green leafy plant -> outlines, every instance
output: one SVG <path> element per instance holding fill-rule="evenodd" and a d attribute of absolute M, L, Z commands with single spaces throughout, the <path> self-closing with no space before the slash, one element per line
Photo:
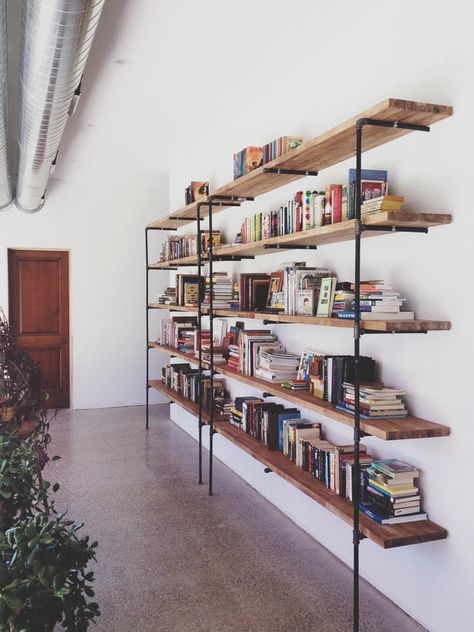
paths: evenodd
<path fill-rule="evenodd" d="M 16 345 L 11 334 L 9 323 L 0 307 L 0 423 L 0 432 L 12 434 L 22 434 L 22 427 L 28 426 L 33 441 L 41 443 L 45 448 L 50 441 L 47 407 L 48 396 L 44 387 L 41 370 L 38 364 L 32 360 L 28 353 Z M 13 419 L 9 419 L 13 414 Z"/>
<path fill-rule="evenodd" d="M 52 632 L 57 623 L 68 632 L 84 632 L 100 613 L 91 585 L 94 579 L 94 572 L 86 570 L 88 563 L 95 558 L 96 542 L 90 543 L 88 536 L 81 538 L 76 534 L 81 526 L 56 513 L 50 494 L 60 489 L 58 482 L 53 485 L 44 480 L 42 472 L 48 461 L 47 448 L 50 441 L 49 426 L 51 420 L 47 415 L 47 396 L 39 366 L 14 343 L 4 314 L 0 307 L 0 632 Z"/>
<path fill-rule="evenodd" d="M 50 488 L 50 483 L 42 478 L 42 471 L 45 461 L 42 449 L 35 445 L 28 444 L 15 437 L 7 435 L 0 435 L 0 528 L 4 530 L 10 528 L 16 519 L 21 519 L 39 512 L 48 513 L 51 508 L 48 498 L 48 492 Z M 59 484 L 53 485 L 53 491 L 59 490 Z"/>
<path fill-rule="evenodd" d="M 95 574 L 87 569 L 87 564 L 95 558 L 96 542 L 90 543 L 88 536 L 81 538 L 76 534 L 82 526 L 66 520 L 61 515 L 52 521 L 42 514 L 16 523 L 14 527 L 0 534 L 0 632 L 50 632 L 58 622 L 69 632 L 85 632 L 92 621 L 100 614 L 98 604 L 87 599 L 95 596 L 91 586 Z"/>

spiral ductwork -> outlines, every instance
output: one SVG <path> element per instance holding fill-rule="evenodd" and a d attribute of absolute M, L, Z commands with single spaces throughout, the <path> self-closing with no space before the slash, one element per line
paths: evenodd
<path fill-rule="evenodd" d="M 27 212 L 37 212 L 43 205 L 47 183 L 74 98 L 80 83 L 95 32 L 105 0 L 23 0 L 22 8 L 19 121 L 19 159 L 16 195 L 16 206 Z"/>
<path fill-rule="evenodd" d="M 11 184 L 9 166 L 9 147 L 8 121 L 7 80 L 7 56 L 6 33 L 6 9 L 5 0 L 0 0 L 0 210 L 9 206 L 12 200 Z"/>

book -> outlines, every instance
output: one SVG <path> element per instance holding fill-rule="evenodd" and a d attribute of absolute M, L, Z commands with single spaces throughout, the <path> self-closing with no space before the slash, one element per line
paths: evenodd
<path fill-rule="evenodd" d="M 395 311 L 383 312 L 379 312 L 377 311 L 373 312 L 361 311 L 361 320 L 380 320 L 384 321 L 409 320 L 415 320 L 415 312 L 406 311 L 394 312 Z M 341 311 L 335 312 L 335 316 L 344 319 L 355 319 L 355 312 L 351 310 L 349 311 Z"/>
<path fill-rule="evenodd" d="M 191 201 L 194 202 L 200 201 L 206 198 L 209 194 L 209 182 L 192 181 L 190 185 L 191 189 Z"/>
<path fill-rule="evenodd" d="M 423 512 L 416 513 L 408 515 L 386 516 L 376 507 L 371 502 L 362 502 L 359 506 L 362 512 L 380 524 L 385 525 L 399 524 L 427 520 L 429 516 Z"/>
<path fill-rule="evenodd" d="M 314 290 L 296 290 L 296 314 L 301 315 L 312 316 L 314 313 Z"/>
<path fill-rule="evenodd" d="M 332 307 L 334 299 L 337 280 L 336 277 L 326 277 L 322 279 L 319 299 L 316 313 L 317 317 L 326 318 L 331 317 L 332 311 Z"/>

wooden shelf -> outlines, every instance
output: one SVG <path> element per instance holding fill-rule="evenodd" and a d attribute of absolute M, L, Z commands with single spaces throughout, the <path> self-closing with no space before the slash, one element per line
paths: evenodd
<path fill-rule="evenodd" d="M 305 143 L 297 149 L 291 151 L 244 176 L 217 189 L 213 195 L 240 196 L 257 196 L 263 194 L 299 179 L 300 175 L 280 175 L 265 173 L 263 168 L 275 168 L 320 171 L 355 156 L 355 130 L 357 121 L 361 118 L 371 118 L 424 125 L 431 125 L 452 115 L 452 107 L 440 105 L 389 98 L 343 123 Z M 367 151 L 410 133 L 410 131 L 397 128 L 373 127 L 365 127 L 363 138 L 363 152 Z M 176 228 L 191 222 L 196 218 L 196 202 L 172 213 L 166 217 L 149 224 L 149 228 Z M 214 207 L 213 214 L 222 211 L 225 207 Z M 177 220 L 172 217 L 183 219 Z"/>
<path fill-rule="evenodd" d="M 322 483 L 287 459 L 281 452 L 271 451 L 262 443 L 232 425 L 222 418 L 216 418 L 214 427 L 217 432 L 232 442 L 310 497 L 350 525 L 352 525 L 353 508 L 351 502 L 335 494 Z M 380 525 L 366 516 L 361 514 L 360 519 L 361 532 L 367 537 L 383 548 L 391 548 L 443 539 L 447 538 L 447 530 L 429 521 L 421 521 L 413 523 L 385 526 Z M 187 411 L 197 417 L 199 413 L 199 405 L 183 397 L 157 380 L 151 380 L 149 384 Z M 205 411 L 205 421 L 209 422 L 209 414 Z"/>
<path fill-rule="evenodd" d="M 245 433 L 226 421 L 216 424 L 215 428 L 217 432 L 231 441 L 276 473 L 347 523 L 352 526 L 353 522 L 353 507 L 350 501 L 335 494 L 322 483 L 287 459 L 281 452 L 272 451 L 259 441 Z M 361 513 L 360 518 L 360 529 L 363 534 L 383 548 L 391 548 L 431 541 L 447 538 L 447 530 L 429 521 L 423 521 L 394 525 L 381 525 Z"/>
<path fill-rule="evenodd" d="M 229 318 L 241 318 L 259 320 L 271 320 L 274 324 L 288 323 L 335 327 L 349 329 L 353 329 L 353 320 L 336 318 L 321 318 L 309 316 L 266 313 L 262 312 L 240 311 L 218 309 L 213 311 L 215 316 Z M 452 324 L 448 321 L 424 320 L 403 320 L 393 321 L 377 320 L 373 321 L 362 321 L 362 331 L 403 332 L 445 331 L 450 330 Z M 197 313 L 197 308 L 155 303 L 150 303 L 148 308 L 191 313 Z M 209 314 L 209 309 L 203 308 L 203 315 Z"/>
<path fill-rule="evenodd" d="M 173 402 L 178 404 L 193 415 L 199 416 L 199 405 L 184 397 L 172 389 L 168 387 L 160 380 L 149 380 L 149 386 L 162 393 Z M 203 409 L 202 416 L 203 423 L 209 423 L 210 415 L 209 411 Z M 216 414 L 214 420 L 216 422 L 226 421 L 225 417 L 220 416 Z"/>
<path fill-rule="evenodd" d="M 342 222 L 254 242 L 222 246 L 214 249 L 214 255 L 216 259 L 220 256 L 257 256 L 276 253 L 274 249 L 264 248 L 270 245 L 279 245 L 278 251 L 290 250 L 295 246 L 315 245 L 319 246 L 353 240 L 355 235 L 355 219 Z M 362 224 L 380 227 L 382 231 L 364 231 L 361 236 L 365 238 L 393 234 L 389 231 L 383 230 L 384 227 L 400 226 L 418 228 L 430 228 L 450 224 L 452 220 L 451 214 L 431 213 L 418 213 L 405 211 L 397 212 L 382 211 L 377 213 L 369 214 L 362 217 Z M 178 266 L 197 265 L 197 255 L 183 258 L 150 264 L 149 269 L 167 269 Z"/>
<path fill-rule="evenodd" d="M 332 404 L 316 398 L 307 392 L 293 391 L 276 384 L 254 376 L 244 375 L 234 371 L 222 364 L 216 364 L 214 368 L 218 373 L 247 385 L 255 389 L 267 392 L 286 401 L 323 415 L 327 418 L 354 428 L 354 417 L 339 410 Z M 360 420 L 361 430 L 368 434 L 383 440 L 389 441 L 441 437 L 447 436 L 451 433 L 449 427 L 413 416 L 409 416 L 403 419 L 396 419 Z M 156 348 L 164 352 L 194 364 L 199 361 L 192 354 L 180 352 L 176 349 L 156 343 L 150 343 L 150 348 Z"/>

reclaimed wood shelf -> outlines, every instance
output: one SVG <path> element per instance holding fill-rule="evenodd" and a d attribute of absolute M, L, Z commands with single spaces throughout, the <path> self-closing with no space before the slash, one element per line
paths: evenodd
<path fill-rule="evenodd" d="M 339 496 L 310 474 L 285 457 L 281 452 L 269 450 L 264 444 L 232 425 L 227 421 L 215 424 L 215 430 L 277 474 L 314 500 L 336 515 L 349 525 L 353 525 L 353 504 L 347 499 Z M 392 548 L 444 539 L 447 537 L 447 530 L 428 520 L 394 525 L 381 525 L 361 513 L 360 518 L 360 530 L 368 538 L 383 548 Z"/>
<path fill-rule="evenodd" d="M 453 109 L 449 106 L 418 102 L 389 98 L 363 112 L 248 174 L 217 189 L 212 195 L 256 197 L 299 179 L 301 175 L 291 175 L 266 173 L 264 169 L 289 169 L 307 171 L 320 171 L 355 156 L 356 152 L 355 133 L 357 121 L 361 118 L 370 118 L 423 125 L 431 125 L 452 115 Z M 364 131 L 362 151 L 364 152 L 392 141 L 412 132 L 400 128 L 378 127 L 367 127 Z M 148 225 L 149 228 L 174 229 L 196 220 L 196 202 L 171 213 L 167 216 Z M 213 208 L 213 215 L 225 209 L 225 206 Z M 207 214 L 207 209 L 202 207 L 202 215 Z"/>
<path fill-rule="evenodd" d="M 220 309 L 213 310 L 214 316 L 229 318 L 241 318 L 259 320 L 271 320 L 273 324 L 300 324 L 335 327 L 353 330 L 354 323 L 353 319 L 327 318 L 319 318 L 315 316 L 311 316 L 265 313 L 266 312 L 239 311 Z M 391 333 L 437 331 L 447 331 L 451 329 L 451 322 L 443 321 L 420 319 L 412 320 L 373 320 L 361 321 L 361 331 L 375 331 Z M 189 313 L 197 313 L 197 307 L 170 305 L 155 303 L 149 303 L 148 308 L 153 309 L 161 309 L 171 311 L 177 311 Z M 203 315 L 208 315 L 210 311 L 206 308 L 202 308 Z"/>
<path fill-rule="evenodd" d="M 354 427 L 354 420 L 353 416 L 340 411 L 333 404 L 319 399 L 306 392 L 295 391 L 285 388 L 278 384 L 264 380 L 255 376 L 246 375 L 232 370 L 223 364 L 215 364 L 214 370 L 225 376 L 245 384 L 255 389 L 269 393 L 286 401 L 301 406 L 347 426 Z M 449 436 L 451 430 L 447 426 L 412 416 L 401 419 L 386 419 L 360 420 L 361 430 L 370 435 L 386 441 L 441 437 Z M 182 352 L 170 347 L 152 341 L 149 348 L 155 348 L 171 355 L 185 360 L 193 364 L 197 364 L 198 360 L 193 354 Z"/>
<path fill-rule="evenodd" d="M 278 246 L 278 251 L 290 250 L 295 246 L 319 246 L 353 240 L 355 236 L 355 220 L 345 220 L 347 221 L 288 234 L 254 242 L 225 245 L 215 248 L 213 253 L 216 260 L 220 256 L 251 257 L 269 254 L 274 254 L 275 250 L 267 246 Z M 452 220 L 451 214 L 431 213 L 421 213 L 405 211 L 392 212 L 383 211 L 362 216 L 362 225 L 381 227 L 380 231 L 372 230 L 363 232 L 361 236 L 365 238 L 393 234 L 383 228 L 395 226 L 401 227 L 428 228 L 450 224 Z M 149 269 L 167 269 L 179 266 L 190 266 L 197 265 L 197 256 L 189 256 L 178 259 L 157 262 L 149 265 Z M 204 264 L 207 258 L 202 258 Z"/>
<path fill-rule="evenodd" d="M 199 416 L 199 404 L 196 403 L 186 398 L 167 386 L 160 380 L 150 380 L 148 385 L 163 394 L 171 401 L 179 405 L 184 409 L 194 415 Z M 203 423 L 209 423 L 210 417 L 210 412 L 204 409 L 202 410 L 202 419 Z M 219 422 L 228 419 L 217 414 L 214 415 L 214 422 Z"/>

